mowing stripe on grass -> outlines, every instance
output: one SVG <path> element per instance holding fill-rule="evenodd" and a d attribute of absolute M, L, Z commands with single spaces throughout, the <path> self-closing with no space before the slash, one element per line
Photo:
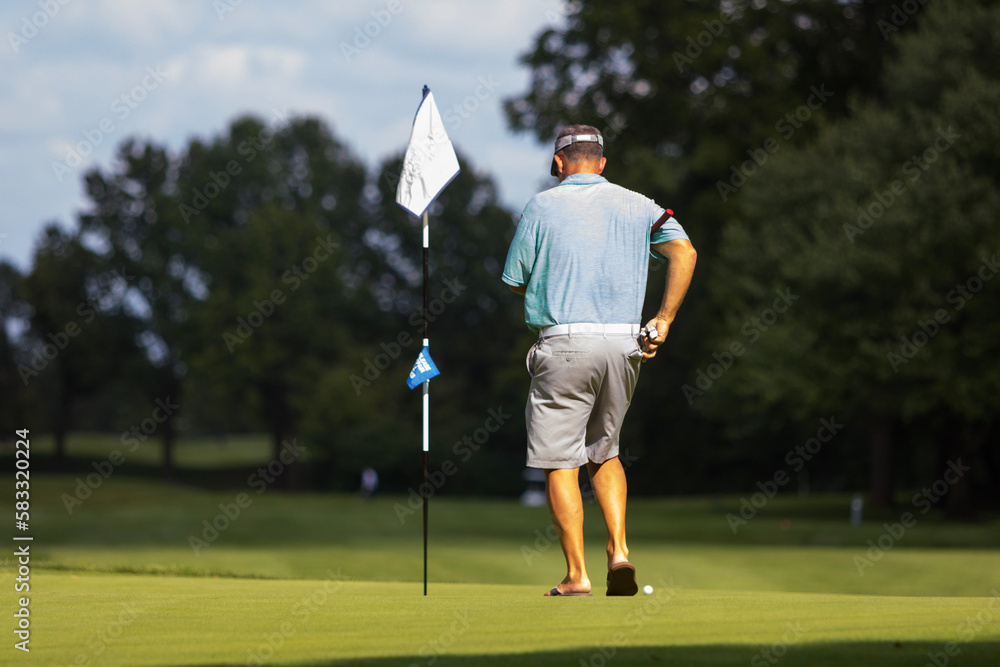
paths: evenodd
<path fill-rule="evenodd" d="M 853 665 L 884 664 L 864 659 L 866 646 L 876 655 L 897 641 L 908 648 L 903 653 L 913 658 L 913 650 L 956 642 L 965 665 L 1000 656 L 1000 597 L 934 598 L 694 590 L 659 585 L 653 595 L 621 598 L 544 599 L 538 586 L 436 584 L 430 597 L 422 598 L 420 583 L 347 582 L 336 580 L 255 580 L 44 572 L 32 577 L 33 663 L 51 665 L 88 664 L 123 665 L 286 664 L 397 657 L 397 664 L 452 664 L 463 655 L 471 665 L 516 658 L 518 664 L 548 664 L 557 656 L 595 665 L 614 657 L 614 665 L 649 664 L 650 654 L 700 656 L 745 665 L 765 651 L 787 653 L 785 664 L 803 664 L 794 656 L 817 655 L 816 646 L 826 645 L 858 657 Z M 962 626 L 986 611 L 993 615 L 965 643 Z M 11 593 L 4 594 L 9 609 Z"/>

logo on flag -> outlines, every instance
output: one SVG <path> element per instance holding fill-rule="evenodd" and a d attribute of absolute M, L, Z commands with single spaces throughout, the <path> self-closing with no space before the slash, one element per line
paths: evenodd
<path fill-rule="evenodd" d="M 407 384 L 411 390 L 424 383 L 424 382 L 441 374 L 430 356 L 428 347 L 424 346 L 419 354 L 417 359 L 408 377 Z"/>
<path fill-rule="evenodd" d="M 417 111 L 406 151 L 395 202 L 417 216 L 421 216 L 441 191 L 459 172 L 458 160 L 451 142 L 446 133 L 442 119 L 434 101 L 433 95 L 425 86 L 425 96 Z"/>

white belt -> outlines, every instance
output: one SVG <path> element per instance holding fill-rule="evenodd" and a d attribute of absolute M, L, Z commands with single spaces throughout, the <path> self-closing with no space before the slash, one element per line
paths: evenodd
<path fill-rule="evenodd" d="M 611 324 L 589 323 L 574 323 L 570 324 L 551 325 L 540 330 L 539 337 L 543 339 L 549 337 L 562 335 L 587 334 L 620 335 L 627 334 L 637 336 L 640 330 L 640 324 Z"/>

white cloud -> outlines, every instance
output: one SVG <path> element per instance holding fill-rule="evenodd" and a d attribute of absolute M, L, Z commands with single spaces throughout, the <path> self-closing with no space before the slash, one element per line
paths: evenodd
<path fill-rule="evenodd" d="M 476 57 L 484 53 L 502 54 L 511 61 L 516 54 L 511 53 L 511 46 L 523 44 L 534 35 L 539 26 L 561 16 L 563 3 L 556 0 L 507 0 L 503 2 L 477 3 L 471 12 L 472 4 L 456 3 L 451 0 L 423 0 L 419 3 L 420 11 L 412 12 L 412 34 L 419 37 L 419 41 L 425 44 L 434 44 L 443 49 Z"/>
<path fill-rule="evenodd" d="M 31 77 L 12 76 L 10 72 L 0 78 L 0 86 L 5 92 L 5 102 L 0 105 L 0 126 L 6 130 L 21 132 L 51 128 L 52 124 L 60 119 L 64 113 L 64 107 L 58 92 L 58 88 L 44 70 L 39 69 L 33 72 Z M 45 85 L 47 80 L 50 85 Z"/>
<path fill-rule="evenodd" d="M 28 226 L 21 239 L 33 238 L 43 222 L 58 218 L 69 224 L 83 202 L 79 171 L 57 184 L 50 162 L 60 159 L 105 117 L 111 117 L 116 126 L 86 160 L 106 167 L 115 148 L 128 136 L 139 135 L 179 150 L 189 138 L 218 136 L 236 116 L 252 113 L 266 119 L 276 107 L 298 115 L 317 115 L 332 126 L 334 133 L 374 169 L 379 161 L 404 150 L 423 84 L 431 85 L 443 113 L 452 112 L 449 133 L 456 145 L 481 171 L 495 175 L 505 202 L 515 208 L 522 206 L 546 176 L 548 151 L 525 136 L 513 137 L 507 130 L 501 107 L 502 99 L 524 90 L 528 76 L 515 62 L 544 24 L 560 18 L 562 3 L 557 0 L 482 0 L 470 4 L 441 0 L 401 0 L 404 10 L 378 29 L 367 47 L 348 63 L 341 51 L 341 42 L 353 40 L 354 29 L 384 18 L 389 0 L 334 2 L 267 3 L 245 0 L 220 20 L 210 3 L 199 0 L 75 0 L 19 54 L 4 53 L 0 63 L 0 152 L 5 179 L 0 180 L 0 232 L 9 233 L 11 225 Z M 111 110 L 111 102 L 140 84 L 147 66 L 158 65 L 168 72 L 167 80 L 120 120 Z M 18 242 L 13 233 L 0 250 L 26 266 L 30 244 Z M 26 9 L 7 2 L 0 6 L 0 25 L 15 26 Z M 484 91 L 480 78 L 496 82 L 495 90 Z"/>
<path fill-rule="evenodd" d="M 250 55 L 247 48 L 242 46 L 230 46 L 232 47 L 202 49 L 188 62 L 187 73 L 189 77 L 200 84 L 209 86 L 217 90 L 223 90 L 239 88 L 245 84 L 249 74 L 249 65 Z"/>
<path fill-rule="evenodd" d="M 189 51 L 175 56 L 168 61 L 166 67 L 183 89 L 210 92 L 214 95 L 227 94 L 237 94 L 254 89 L 275 86 L 282 88 L 291 88 L 297 86 L 306 70 L 309 59 L 306 53 L 297 49 L 247 44 L 237 44 L 222 46 L 202 44 Z"/>
<path fill-rule="evenodd" d="M 172 36 L 188 32 L 207 18 L 206 8 L 209 3 L 202 3 L 191 0 L 143 0 L 139 2 L 132 0 L 98 0 L 93 15 L 95 27 L 103 26 L 103 30 L 139 47 L 148 48 L 161 46 Z"/>

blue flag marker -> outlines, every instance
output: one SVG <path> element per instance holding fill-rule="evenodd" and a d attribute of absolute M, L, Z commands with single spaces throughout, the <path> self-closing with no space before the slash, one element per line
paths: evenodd
<path fill-rule="evenodd" d="M 424 346 L 419 354 L 417 359 L 408 377 L 407 384 L 411 390 L 423 384 L 426 381 L 441 374 L 430 356 L 428 347 Z"/>

